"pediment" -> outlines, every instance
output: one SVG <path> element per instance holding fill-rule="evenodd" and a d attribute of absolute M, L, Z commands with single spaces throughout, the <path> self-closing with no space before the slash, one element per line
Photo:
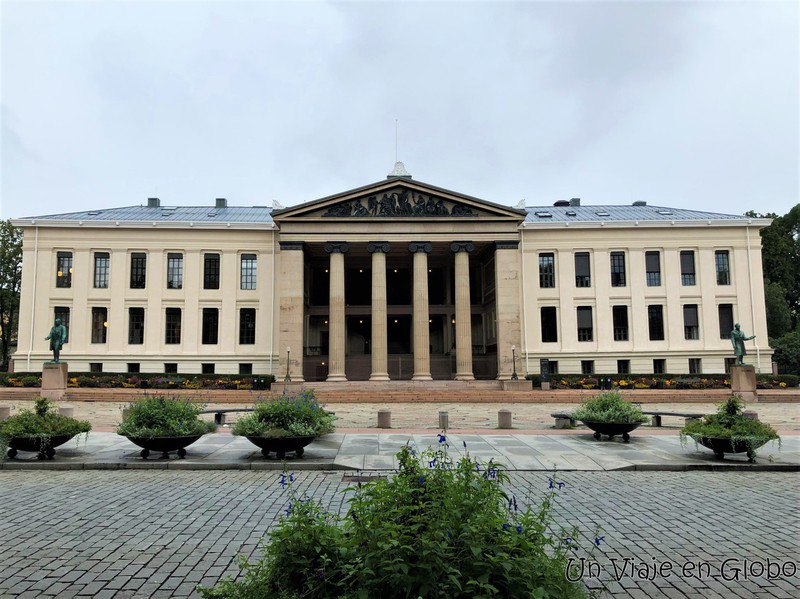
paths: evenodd
<path fill-rule="evenodd" d="M 312 220 L 405 219 L 496 219 L 521 221 L 527 216 L 525 212 L 420 182 L 402 178 L 395 178 L 274 212 L 271 217 L 277 222 L 288 219 Z"/>

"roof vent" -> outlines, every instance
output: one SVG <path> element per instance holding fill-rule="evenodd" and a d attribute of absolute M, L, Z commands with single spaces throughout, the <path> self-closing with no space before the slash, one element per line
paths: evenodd
<path fill-rule="evenodd" d="M 673 213 L 671 210 L 665 209 L 664 209 L 656 211 L 661 215 L 673 215 Z"/>
<path fill-rule="evenodd" d="M 567 216 L 573 216 L 571 217 L 577 216 L 577 215 L 576 211 L 572 210 L 567 210 L 566 213 Z"/>
<path fill-rule="evenodd" d="M 571 198 L 569 201 L 570 205 L 573 206 L 579 206 L 581 205 L 581 201 L 580 198 Z"/>
<path fill-rule="evenodd" d="M 393 170 L 387 175 L 387 179 L 393 179 L 397 178 L 412 179 L 411 174 L 407 172 L 402 162 L 396 162 Z"/>
<path fill-rule="evenodd" d="M 552 216 L 553 215 L 549 212 L 545 211 L 539 211 L 535 212 L 535 215 L 540 218 L 551 218 Z"/>
<path fill-rule="evenodd" d="M 155 197 L 150 197 L 152 198 L 148 198 L 148 202 L 147 206 L 152 208 L 153 207 L 160 207 L 160 199 Z"/>
<path fill-rule="evenodd" d="M 647 204 L 647 202 L 646 201 L 638 200 L 632 203 L 633 206 L 646 206 Z"/>
<path fill-rule="evenodd" d="M 598 211 L 594 213 L 600 217 L 607 217 L 611 215 L 607 212 L 605 211 Z"/>
<path fill-rule="evenodd" d="M 216 208 L 226 208 L 227 206 L 227 202 L 226 198 L 216 198 L 215 205 Z"/>
<path fill-rule="evenodd" d="M 570 201 L 566 200 L 558 200 L 552 205 L 557 206 L 571 206 Z"/>
<path fill-rule="evenodd" d="M 212 211 L 207 214 L 207 217 L 213 218 L 217 216 L 217 213 Z"/>
<path fill-rule="evenodd" d="M 95 216 L 101 214 L 101 211 L 92 211 L 88 212 L 88 215 Z"/>

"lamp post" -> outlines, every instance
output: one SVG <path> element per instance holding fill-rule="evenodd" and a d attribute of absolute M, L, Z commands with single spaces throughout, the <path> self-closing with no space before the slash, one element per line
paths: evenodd
<path fill-rule="evenodd" d="M 511 380 L 518 380 L 518 377 L 516 369 L 516 364 L 515 351 L 516 347 L 512 343 L 512 358 L 513 370 L 511 378 Z"/>
<path fill-rule="evenodd" d="M 290 348 L 288 345 L 286 349 L 287 353 L 287 369 L 286 374 L 284 380 L 284 382 L 291 382 L 290 365 Z"/>

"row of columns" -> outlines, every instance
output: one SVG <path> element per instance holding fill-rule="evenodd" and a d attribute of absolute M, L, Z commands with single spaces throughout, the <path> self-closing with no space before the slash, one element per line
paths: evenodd
<path fill-rule="evenodd" d="M 428 255 L 432 249 L 431 242 L 411 242 L 408 247 L 413 256 L 413 271 L 412 330 L 414 365 L 412 380 L 431 380 L 430 354 L 428 282 Z M 349 248 L 348 242 L 330 242 L 325 244 L 325 250 L 330 257 L 329 346 L 329 368 L 327 381 L 345 381 L 345 359 L 346 337 L 345 314 L 345 282 L 344 256 Z M 386 255 L 391 249 L 389 242 L 370 242 L 367 248 L 372 257 L 372 351 L 371 373 L 370 380 L 381 381 L 389 380 L 388 367 L 386 265 Z M 471 310 L 469 274 L 469 253 L 475 249 L 471 242 L 453 242 L 451 248 L 455 255 L 456 299 L 456 380 L 470 380 L 474 379 L 472 367 Z"/>

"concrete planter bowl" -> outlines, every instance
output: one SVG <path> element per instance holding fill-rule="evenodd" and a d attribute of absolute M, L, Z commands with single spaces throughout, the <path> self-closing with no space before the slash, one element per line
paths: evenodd
<path fill-rule="evenodd" d="M 767 443 L 770 439 L 763 439 L 759 438 L 751 439 L 743 439 L 717 438 L 705 437 L 697 435 L 692 435 L 692 438 L 698 443 L 712 450 L 717 459 L 724 459 L 725 453 L 746 453 L 749 462 L 754 462 L 757 449 Z"/>
<path fill-rule="evenodd" d="M 11 437 L 8 441 L 7 457 L 14 459 L 19 451 L 32 452 L 37 452 L 37 459 L 41 460 L 46 459 L 52 459 L 56 453 L 55 448 L 66 443 L 76 435 L 53 435 L 55 436 L 41 438 L 39 437 Z"/>
<path fill-rule="evenodd" d="M 594 438 L 600 440 L 602 435 L 608 436 L 610 440 L 617 436 L 621 435 L 624 442 L 629 442 L 630 437 L 629 433 L 640 426 L 642 422 L 628 423 L 611 423 L 603 422 L 581 421 L 589 428 L 594 431 Z"/>
<path fill-rule="evenodd" d="M 261 449 L 261 452 L 264 457 L 268 457 L 270 452 L 274 452 L 278 459 L 284 459 L 287 452 L 294 452 L 297 457 L 302 457 L 304 452 L 304 448 L 316 439 L 317 435 L 309 436 L 287 437 L 273 437 L 245 436 L 249 441 Z"/>
<path fill-rule="evenodd" d="M 126 436 L 126 438 L 136 445 L 143 448 L 139 455 L 144 459 L 148 459 L 151 451 L 163 453 L 161 457 L 165 459 L 169 457 L 169 453 L 175 451 L 179 458 L 184 458 L 187 452 L 185 448 L 200 439 L 203 435 L 191 435 L 187 436 L 163 437 L 150 437 L 152 438 Z"/>

